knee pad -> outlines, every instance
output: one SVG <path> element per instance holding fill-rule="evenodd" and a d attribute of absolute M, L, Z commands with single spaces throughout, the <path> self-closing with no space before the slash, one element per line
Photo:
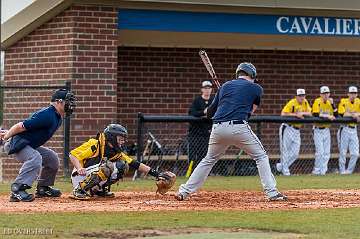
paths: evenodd
<path fill-rule="evenodd" d="M 110 161 L 106 160 L 103 164 L 100 165 L 98 173 L 97 173 L 101 179 L 101 180 L 105 181 L 106 180 L 110 177 L 114 170 L 114 163 Z"/>
<path fill-rule="evenodd" d="M 118 180 L 123 178 L 125 174 L 129 171 L 129 164 L 128 166 L 127 162 L 120 160 L 122 161 L 117 161 L 115 164 L 115 165 L 117 172 L 116 179 Z"/>
<path fill-rule="evenodd" d="M 122 161 L 117 161 L 114 163 L 115 165 L 113 173 L 111 175 L 103 186 L 103 187 L 107 187 L 113 184 L 114 184 L 124 177 L 124 176 L 129 170 L 129 166 L 127 163 L 127 162 L 120 160 Z"/>

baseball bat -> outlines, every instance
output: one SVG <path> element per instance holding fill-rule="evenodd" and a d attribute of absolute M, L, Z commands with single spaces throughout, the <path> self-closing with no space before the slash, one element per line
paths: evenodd
<path fill-rule="evenodd" d="M 187 171 L 185 177 L 188 178 L 190 177 L 192 172 L 193 168 L 194 161 L 192 159 L 190 163 Z"/>
<path fill-rule="evenodd" d="M 209 57 L 208 56 L 205 50 L 200 50 L 199 53 L 200 57 L 204 64 L 207 70 L 212 78 L 213 83 L 216 85 L 217 89 L 221 88 L 220 87 L 220 84 L 217 78 L 216 74 Z"/>

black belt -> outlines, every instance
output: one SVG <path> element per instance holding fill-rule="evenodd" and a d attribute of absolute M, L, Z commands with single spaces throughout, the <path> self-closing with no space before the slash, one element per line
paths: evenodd
<path fill-rule="evenodd" d="M 326 127 L 317 127 L 315 126 L 316 129 L 326 129 Z"/>
<path fill-rule="evenodd" d="M 217 124 L 230 124 L 228 125 L 233 124 L 235 124 L 233 125 L 238 124 L 244 124 L 245 122 L 241 120 L 230 120 L 232 121 L 217 122 L 214 123 Z"/>
<path fill-rule="evenodd" d="M 349 128 L 355 129 L 357 127 L 355 126 L 346 126 Z"/>
<path fill-rule="evenodd" d="M 301 130 L 299 129 L 301 128 L 290 125 L 285 125 L 292 128 L 293 128 L 297 130 Z"/>

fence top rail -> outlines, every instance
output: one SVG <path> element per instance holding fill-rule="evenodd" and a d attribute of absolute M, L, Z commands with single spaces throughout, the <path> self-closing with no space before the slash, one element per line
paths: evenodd
<path fill-rule="evenodd" d="M 338 117 L 332 121 L 331 120 L 318 117 L 308 117 L 301 119 L 294 117 L 287 117 L 275 115 L 261 115 L 252 117 L 247 121 L 250 123 L 259 123 L 263 122 L 276 123 L 357 123 L 356 119 L 349 117 Z M 144 122 L 198 122 L 211 121 L 210 119 L 194 117 L 195 116 L 181 115 L 145 115 L 139 112 L 138 117 L 139 121 Z"/>

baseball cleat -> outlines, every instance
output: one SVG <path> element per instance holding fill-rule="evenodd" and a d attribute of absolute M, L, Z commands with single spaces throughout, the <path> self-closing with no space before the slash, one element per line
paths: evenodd
<path fill-rule="evenodd" d="M 89 198 L 91 197 L 86 196 L 84 197 L 80 197 L 72 194 L 68 196 L 70 197 L 69 198 L 76 200 L 86 201 L 91 199 Z"/>
<path fill-rule="evenodd" d="M 35 198 L 33 194 L 29 194 L 25 191 L 20 191 L 16 193 L 12 192 L 11 192 L 9 201 L 12 202 L 31 202 L 35 200 Z"/>
<path fill-rule="evenodd" d="M 53 188 L 49 186 L 38 186 L 35 195 L 37 197 L 60 197 L 61 195 L 61 191 L 59 189 Z"/>
<path fill-rule="evenodd" d="M 274 196 L 268 198 L 270 202 L 271 201 L 287 201 L 288 199 L 288 197 L 279 192 L 279 193 Z"/>
<path fill-rule="evenodd" d="M 100 197 L 113 198 L 115 197 L 115 193 L 107 191 L 94 191 L 93 194 L 96 195 Z"/>
<path fill-rule="evenodd" d="M 19 201 L 25 202 L 29 202 L 34 201 L 35 198 L 33 194 L 29 194 L 26 190 L 31 188 L 30 186 L 25 184 L 13 183 L 11 186 L 11 190 L 10 197 L 9 201 L 12 202 L 21 202 Z"/>
<path fill-rule="evenodd" d="M 78 186 L 79 187 L 76 187 L 73 191 L 72 195 L 69 195 L 69 198 L 77 200 L 90 200 L 90 196 L 83 190 Z"/>
<path fill-rule="evenodd" d="M 176 200 L 181 201 L 183 201 L 185 198 L 186 197 L 182 194 L 178 192 L 174 195 L 174 196 Z"/>

